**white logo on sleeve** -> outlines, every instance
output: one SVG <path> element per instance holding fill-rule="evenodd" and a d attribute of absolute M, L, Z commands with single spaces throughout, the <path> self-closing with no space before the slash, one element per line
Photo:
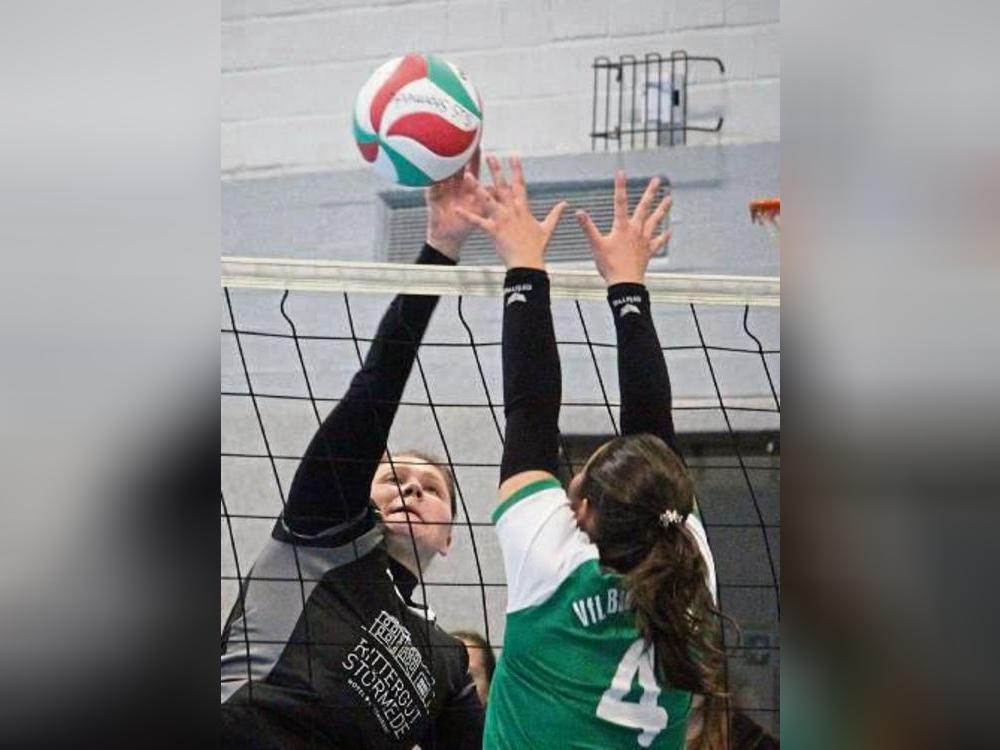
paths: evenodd
<path fill-rule="evenodd" d="M 526 303 L 527 299 L 525 295 L 519 292 L 514 292 L 509 295 L 507 299 L 506 304 L 508 306 L 515 302 L 519 302 Z"/>
<path fill-rule="evenodd" d="M 636 305 L 629 303 L 623 305 L 620 309 L 619 313 L 619 317 L 623 317 L 626 315 L 631 313 L 640 314 L 640 309 Z"/>

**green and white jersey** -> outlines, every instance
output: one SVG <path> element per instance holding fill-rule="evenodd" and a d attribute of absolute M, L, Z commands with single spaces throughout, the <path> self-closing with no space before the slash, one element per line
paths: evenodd
<path fill-rule="evenodd" d="M 486 749 L 565 748 L 653 748 L 657 750 L 682 750 L 692 694 L 656 682 L 654 653 L 636 630 L 633 613 L 626 611 L 621 576 L 600 568 L 598 549 L 577 525 L 565 492 L 555 479 L 547 479 L 530 484 L 506 500 L 493 514 L 504 560 L 508 595 L 505 640 L 489 696 L 484 742 Z M 701 522 L 693 514 L 687 519 L 709 566 L 711 591 L 715 591 L 714 566 Z"/>

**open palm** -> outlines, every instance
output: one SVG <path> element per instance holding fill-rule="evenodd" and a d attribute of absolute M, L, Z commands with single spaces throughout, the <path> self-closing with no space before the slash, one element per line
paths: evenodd
<path fill-rule="evenodd" d="M 564 201 L 557 203 L 541 222 L 534 218 L 527 194 L 527 188 L 520 159 L 515 155 L 509 158 L 511 176 L 510 180 L 505 176 L 499 159 L 491 155 L 487 160 L 493 183 L 491 187 L 483 188 L 476 179 L 466 178 L 466 183 L 476 191 L 485 208 L 485 215 L 474 215 L 470 212 L 459 209 L 469 221 L 482 229 L 493 238 L 498 253 L 508 268 L 517 267 L 544 268 L 544 256 L 547 245 L 563 212 L 568 204 Z"/>
<path fill-rule="evenodd" d="M 597 269 L 609 286 L 616 283 L 631 282 L 642 283 L 649 261 L 669 240 L 670 232 L 666 230 L 657 234 L 658 228 L 670 209 L 671 197 L 665 197 L 655 209 L 651 211 L 653 201 L 661 181 L 657 176 L 650 180 L 632 216 L 628 215 L 625 173 L 619 169 L 615 176 L 614 199 L 614 216 L 611 231 L 603 236 L 585 211 L 577 211 L 576 216 L 588 239 Z"/>

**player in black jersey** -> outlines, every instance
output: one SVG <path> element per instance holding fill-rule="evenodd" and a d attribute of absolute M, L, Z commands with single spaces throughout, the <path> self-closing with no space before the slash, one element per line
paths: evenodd
<path fill-rule="evenodd" d="M 420 343 L 437 301 L 435 297 L 399 294 L 386 311 L 360 371 L 353 378 L 348 391 L 315 434 L 293 480 L 284 511 L 243 584 L 223 633 L 221 676 L 223 746 L 237 748 L 412 748 L 480 748 L 484 716 L 462 643 L 436 626 L 433 613 L 411 599 L 419 577 L 435 556 L 448 551 L 455 508 L 454 483 L 449 473 L 419 452 L 386 454 L 387 436 Z M 453 266 L 472 226 L 456 209 L 482 211 L 476 193 L 462 173 L 427 190 L 428 237 L 417 262 Z M 478 172 L 478 153 L 467 170 Z"/>

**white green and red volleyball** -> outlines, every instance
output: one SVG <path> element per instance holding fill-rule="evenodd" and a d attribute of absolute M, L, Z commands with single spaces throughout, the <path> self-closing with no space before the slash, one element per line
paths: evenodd
<path fill-rule="evenodd" d="M 400 185 L 411 187 L 426 186 L 454 175 L 468 163 L 479 143 L 482 129 L 482 106 L 480 97 L 468 77 L 455 66 L 439 57 L 427 54 L 409 54 L 391 60 L 378 67 L 361 89 L 355 102 L 353 124 L 355 140 L 362 155 L 379 175 Z"/>

